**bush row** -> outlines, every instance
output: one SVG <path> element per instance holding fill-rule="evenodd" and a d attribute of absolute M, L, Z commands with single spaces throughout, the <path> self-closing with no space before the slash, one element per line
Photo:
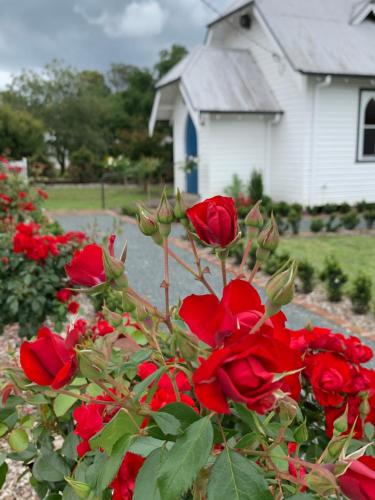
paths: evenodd
<path fill-rule="evenodd" d="M 348 281 L 348 277 L 341 267 L 335 257 L 331 256 L 325 259 L 324 268 L 319 272 L 315 269 L 313 265 L 305 259 L 299 262 L 298 269 L 298 286 L 300 291 L 305 294 L 311 293 L 319 280 L 324 283 L 329 302 L 338 302 L 342 300 L 344 293 L 344 286 Z M 372 299 L 372 281 L 370 277 L 363 273 L 359 273 L 351 284 L 348 294 L 351 300 L 353 313 L 364 314 L 370 311 Z M 290 255 L 285 251 L 279 251 L 272 254 L 266 262 L 263 268 L 264 272 L 269 275 L 273 275 L 276 271 L 290 259 Z M 240 244 L 231 249 L 231 255 L 239 265 L 243 254 L 243 249 L 241 244 Z M 251 269 L 254 266 L 256 249 L 255 245 L 250 252 L 248 264 Z"/>

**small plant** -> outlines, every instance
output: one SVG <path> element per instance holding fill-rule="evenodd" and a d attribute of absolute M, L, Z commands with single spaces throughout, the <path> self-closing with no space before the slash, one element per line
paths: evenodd
<path fill-rule="evenodd" d="M 289 226 L 288 222 L 284 218 L 277 214 L 275 214 L 275 217 L 280 235 L 282 235 L 288 230 Z"/>
<path fill-rule="evenodd" d="M 276 252 L 272 254 L 266 262 L 263 268 L 264 272 L 269 275 L 272 275 L 279 269 L 290 259 L 290 255 L 285 251 L 278 253 Z"/>
<path fill-rule="evenodd" d="M 324 268 L 319 278 L 326 283 L 327 289 L 328 300 L 332 302 L 338 302 L 342 299 L 343 291 L 343 287 L 348 280 L 348 278 L 335 258 L 332 256 L 326 259 Z"/>
<path fill-rule="evenodd" d="M 302 287 L 302 291 L 304 294 L 308 294 L 312 292 L 314 287 L 313 278 L 314 280 L 315 271 L 314 267 L 306 260 L 304 260 L 299 263 L 298 268 L 298 277 L 301 283 Z"/>
<path fill-rule="evenodd" d="M 273 206 L 273 211 L 278 215 L 282 217 L 287 217 L 291 208 L 289 204 L 286 202 L 280 201 L 282 202 L 274 203 Z"/>
<path fill-rule="evenodd" d="M 352 210 L 351 206 L 347 203 L 342 203 L 342 204 L 338 206 L 338 211 L 339 209 L 340 213 L 344 214 L 348 213 Z"/>
<path fill-rule="evenodd" d="M 342 224 L 341 223 L 337 218 L 335 214 L 331 214 L 328 219 L 325 225 L 325 228 L 327 232 L 337 232 L 340 228 Z"/>
<path fill-rule="evenodd" d="M 324 227 L 324 222 L 321 218 L 315 217 L 311 219 L 310 226 L 310 230 L 315 233 L 321 232 Z"/>
<path fill-rule="evenodd" d="M 374 209 L 370 209 L 366 210 L 363 214 L 363 218 L 364 218 L 366 224 L 366 228 L 370 230 L 371 229 L 374 227 L 375 221 L 375 209 L 373 208 Z"/>
<path fill-rule="evenodd" d="M 233 198 L 235 199 L 233 200 L 238 200 L 243 192 L 244 188 L 244 185 L 242 181 L 237 174 L 232 175 L 232 180 L 231 184 L 224 189 L 224 193 Z"/>
<path fill-rule="evenodd" d="M 372 282 L 371 278 L 363 274 L 359 274 L 354 281 L 349 295 L 351 299 L 353 312 L 357 314 L 364 314 L 368 312 L 370 308 L 370 304 L 372 297 Z"/>
<path fill-rule="evenodd" d="M 338 208 L 338 206 L 337 204 L 333 204 L 327 203 L 322 208 L 323 213 L 327 214 L 329 215 L 334 213 L 337 212 Z"/>
<path fill-rule="evenodd" d="M 358 225 L 360 221 L 357 212 L 354 210 L 348 211 L 350 212 L 344 213 L 341 217 L 341 221 L 344 228 L 348 230 L 352 230 L 356 228 Z"/>
<path fill-rule="evenodd" d="M 256 203 L 258 201 L 263 199 L 264 191 L 263 182 L 261 173 L 255 170 L 254 169 L 251 175 L 249 186 L 249 195 L 252 203 Z"/>
<path fill-rule="evenodd" d="M 296 209 L 297 208 L 292 208 L 289 212 L 288 217 L 287 219 L 290 226 L 293 234 L 296 235 L 299 233 L 300 229 L 300 225 L 302 217 L 301 212 Z"/>

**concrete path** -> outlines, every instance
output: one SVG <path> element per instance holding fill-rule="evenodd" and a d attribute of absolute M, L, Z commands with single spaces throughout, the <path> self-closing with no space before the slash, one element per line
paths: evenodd
<path fill-rule="evenodd" d="M 82 214 L 62 215 L 53 214 L 54 219 L 58 221 L 65 230 L 83 230 L 98 241 L 113 233 L 117 234 L 116 252 L 120 253 L 125 241 L 128 240 L 128 254 L 126 266 L 131 286 L 141 294 L 145 296 L 155 305 L 162 307 L 164 303 L 164 296 L 160 287 L 163 277 L 163 257 L 162 250 L 153 243 L 152 239 L 141 234 L 136 225 L 117 219 L 110 215 L 97 213 L 97 215 Z M 171 304 L 175 304 L 186 296 L 193 293 L 206 293 L 202 285 L 194 280 L 192 276 L 171 258 L 170 263 L 170 277 L 171 285 L 170 290 Z M 348 333 L 336 324 L 295 304 L 290 304 L 283 309 L 288 318 L 288 326 L 293 329 L 299 329 L 310 323 L 324 327 L 328 327 L 337 332 Z M 218 267 L 210 264 L 211 276 L 207 277 L 215 290 L 220 292 L 222 284 L 221 275 Z M 194 263 L 192 253 L 174 246 L 173 250 L 193 266 Z M 179 236 L 182 228 L 175 226 L 172 232 L 172 236 Z M 375 348 L 375 344 L 366 338 L 366 343 Z M 262 296 L 264 291 L 259 290 Z"/>

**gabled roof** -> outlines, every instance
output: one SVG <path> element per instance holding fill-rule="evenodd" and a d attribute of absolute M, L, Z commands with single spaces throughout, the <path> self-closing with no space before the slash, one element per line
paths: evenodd
<path fill-rule="evenodd" d="M 198 46 L 158 82 L 157 89 L 161 89 L 178 81 L 185 91 L 194 110 L 205 112 L 277 113 L 282 111 L 263 75 L 249 51 L 243 50 L 220 49 L 208 46 Z"/>
<path fill-rule="evenodd" d="M 229 15 L 253 4 L 291 64 L 298 71 L 309 74 L 323 74 L 357 76 L 375 76 L 375 22 L 367 17 L 375 5 L 372 0 L 253 0 L 255 1 L 236 0 L 226 11 L 209 26 L 224 20 Z"/>

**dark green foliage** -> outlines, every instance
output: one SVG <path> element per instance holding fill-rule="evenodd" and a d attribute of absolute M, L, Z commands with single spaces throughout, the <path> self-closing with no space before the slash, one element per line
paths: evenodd
<path fill-rule="evenodd" d="M 337 232 L 340 228 L 342 224 L 341 223 L 337 218 L 335 214 L 331 214 L 326 222 L 325 227 L 327 232 Z"/>
<path fill-rule="evenodd" d="M 244 184 L 237 174 L 232 175 L 232 180 L 231 184 L 224 189 L 225 194 L 231 197 L 235 200 L 238 200 L 244 189 Z"/>
<path fill-rule="evenodd" d="M 345 213 L 341 216 L 341 221 L 344 228 L 348 230 L 352 230 L 356 228 L 358 225 L 360 221 L 357 213 L 354 209 Z"/>
<path fill-rule="evenodd" d="M 321 232 L 324 227 L 324 222 L 321 218 L 315 217 L 313 217 L 310 222 L 310 230 L 315 233 Z"/>
<path fill-rule="evenodd" d="M 84 146 L 72 153 L 70 160 L 71 162 L 68 169 L 68 177 L 74 182 L 81 183 L 96 182 L 100 180 L 103 174 L 103 167 L 96 159 L 94 154 Z"/>
<path fill-rule="evenodd" d="M 302 292 L 305 294 L 312 293 L 314 286 L 313 282 L 315 273 L 314 267 L 306 260 L 304 260 L 298 263 L 298 277 L 301 283 L 302 287 Z"/>
<path fill-rule="evenodd" d="M 343 291 L 343 287 L 348 280 L 348 276 L 344 273 L 336 259 L 332 256 L 325 260 L 325 264 L 323 270 L 320 275 L 320 279 L 326 283 L 328 299 L 332 302 L 338 302 L 342 299 Z"/>
<path fill-rule="evenodd" d="M 375 209 L 368 209 L 363 213 L 363 217 L 365 221 L 367 229 L 371 229 L 374 227 L 375 221 Z"/>
<path fill-rule="evenodd" d="M 364 314 L 368 312 L 370 307 L 370 303 L 372 298 L 372 280 L 367 276 L 363 274 L 359 274 L 353 282 L 352 287 L 349 294 L 352 302 L 352 309 L 354 313 L 360 314 Z"/>
<path fill-rule="evenodd" d="M 338 205 L 338 209 L 340 213 L 345 214 L 351 211 L 351 206 L 347 203 L 343 203 L 340 205 Z"/>
<path fill-rule="evenodd" d="M 272 275 L 279 269 L 290 259 L 290 255 L 286 252 L 285 251 L 283 252 L 279 252 L 281 253 L 276 252 L 271 255 L 266 262 L 263 267 L 264 272 L 268 274 L 268 275 Z"/>
<path fill-rule="evenodd" d="M 288 230 L 289 226 L 288 222 L 282 217 L 277 214 L 275 214 L 275 219 L 277 223 L 280 236 L 281 235 L 282 235 Z"/>
<path fill-rule="evenodd" d="M 249 186 L 249 196 L 252 203 L 256 203 L 258 201 L 263 199 L 264 191 L 263 182 L 261 173 L 255 170 L 254 169 L 251 175 Z"/>
<path fill-rule="evenodd" d="M 322 213 L 324 213 L 329 215 L 334 213 L 337 212 L 338 209 L 338 205 L 336 204 L 328 204 L 328 203 L 322 206 Z"/>
<path fill-rule="evenodd" d="M 302 218 L 301 211 L 293 207 L 289 212 L 288 217 L 287 219 L 290 226 L 293 234 L 296 235 L 299 233 L 301 220 Z"/>
<path fill-rule="evenodd" d="M 290 207 L 290 205 L 286 202 L 277 202 L 279 203 L 274 203 L 272 206 L 272 208 L 275 214 L 280 216 L 283 217 L 287 217 L 289 213 Z"/>

